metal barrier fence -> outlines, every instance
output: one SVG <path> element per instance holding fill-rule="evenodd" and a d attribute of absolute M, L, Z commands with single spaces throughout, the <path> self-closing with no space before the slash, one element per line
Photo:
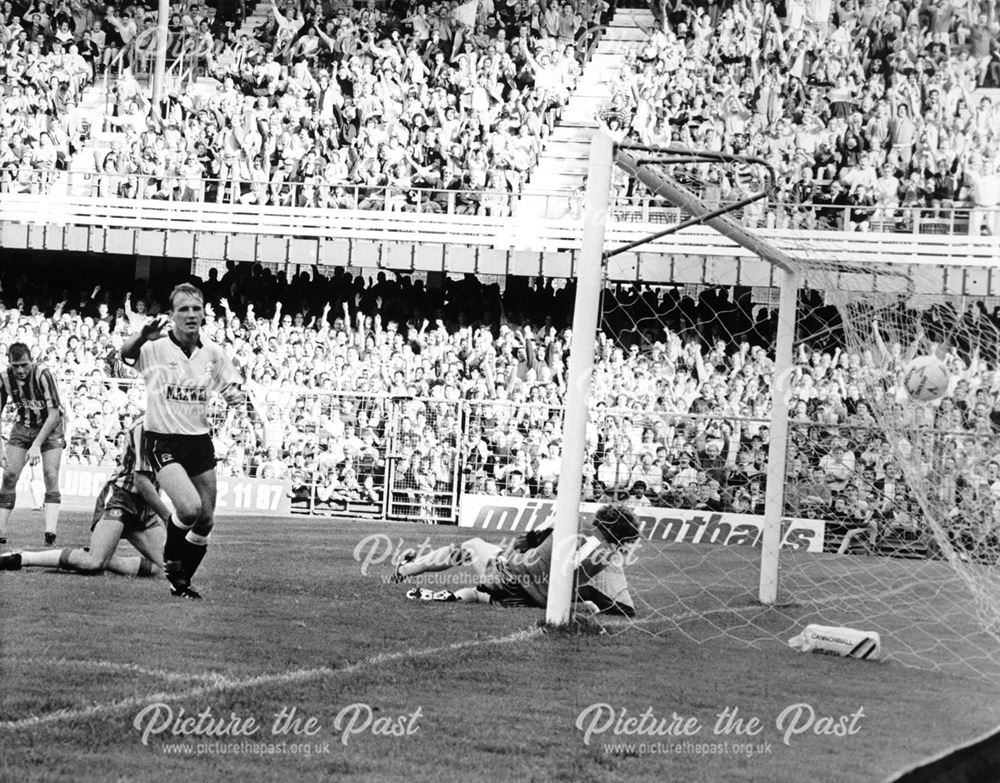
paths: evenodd
<path fill-rule="evenodd" d="M 873 422 L 844 424 L 836 421 L 796 421 L 790 422 L 785 502 L 788 513 L 806 516 L 821 514 L 826 521 L 826 543 L 831 551 L 868 551 L 922 557 L 935 552 L 937 547 L 926 519 L 930 515 L 950 538 L 961 539 L 965 529 L 982 523 L 988 529 L 1000 524 L 1000 498 L 993 485 L 1000 476 L 1000 464 L 992 476 L 988 465 L 996 462 L 997 437 L 987 416 L 967 429 L 954 429 L 955 423 L 918 418 L 922 410 L 913 408 L 902 430 L 908 433 L 908 444 L 893 443 L 900 435 Z M 919 462 L 906 473 L 900 461 L 906 453 Z M 913 484 L 915 473 L 920 475 L 919 486 Z"/>
<path fill-rule="evenodd" d="M 21 166 L 0 168 L 0 193 L 37 194 L 74 197 L 97 197 L 127 201 L 229 204 L 260 208 L 312 208 L 335 211 L 348 210 L 512 217 L 525 213 L 551 220 L 578 221 L 582 215 L 582 193 L 534 191 L 529 196 L 507 190 L 470 190 L 358 185 L 347 181 L 327 181 L 318 176 L 311 184 L 293 180 L 273 181 L 262 171 L 241 170 L 238 164 L 226 165 L 224 175 L 217 178 L 189 177 L 176 172 L 154 171 L 125 174 L 103 172 L 103 159 L 93 161 L 97 171 L 47 169 Z M 984 230 L 992 236 L 1000 232 L 1000 206 L 978 207 L 968 204 L 933 206 L 864 206 L 790 202 L 769 200 L 756 217 L 737 210 L 732 215 L 751 227 L 801 230 L 814 232 L 835 231 L 928 235 L 980 235 Z M 653 197 L 620 197 L 612 200 L 611 221 L 619 224 L 676 224 L 691 216 Z M 723 202 L 707 201 L 709 207 L 721 206 Z"/>
<path fill-rule="evenodd" d="M 250 385 L 254 413 L 263 429 L 266 461 L 249 467 L 266 478 L 272 466 L 279 472 L 284 464 L 292 484 L 292 511 L 299 513 L 386 517 L 386 489 L 388 485 L 387 451 L 390 445 L 390 424 L 395 415 L 384 396 L 302 390 L 264 389 Z"/>
<path fill-rule="evenodd" d="M 93 163 L 95 170 L 67 170 L 21 166 L 0 168 L 0 193 L 18 193 L 92 197 L 138 201 L 238 204 L 245 206 L 311 208 L 327 210 L 354 210 L 462 215 L 479 214 L 500 217 L 515 216 L 522 207 L 520 194 L 505 189 L 483 190 L 358 185 L 347 180 L 329 180 L 319 177 L 310 183 L 292 179 L 274 179 L 261 170 L 252 171 L 232 161 L 224 165 L 219 178 L 191 177 L 175 171 L 152 170 L 125 174 L 104 171 L 104 162 L 114 154 L 105 149 Z M 567 214 L 566 203 L 567 193 L 532 193 L 531 212 L 538 215 L 539 201 L 543 201 L 542 214 L 558 218 Z"/>
<path fill-rule="evenodd" d="M 995 463 L 997 439 L 987 419 L 968 429 L 944 430 L 930 422 L 914 446 L 927 461 L 921 486 L 907 484 L 890 431 L 876 424 L 813 419 L 790 422 L 784 495 L 784 514 L 789 518 L 825 521 L 824 550 L 835 552 L 860 552 L 925 557 L 935 552 L 926 517 L 930 515 L 957 537 L 972 517 L 1000 522 L 1000 463 Z M 757 515 L 764 513 L 770 420 L 713 414 L 674 414 L 640 409 L 593 409 L 588 426 L 582 500 L 593 502 L 621 502 L 636 506 Z M 501 402 L 478 402 L 467 406 L 463 442 L 463 493 L 552 501 L 560 476 L 562 411 L 559 407 Z M 993 460 L 995 475 L 983 469 Z"/>
<path fill-rule="evenodd" d="M 708 510 L 763 514 L 763 477 L 766 470 L 766 444 L 759 434 L 769 426 L 767 420 L 718 415 L 668 414 L 643 409 L 602 407 L 593 409 L 587 433 L 587 453 L 583 478 L 583 501 L 618 502 L 666 508 L 702 508 Z M 559 479 L 561 449 L 562 409 L 557 406 L 500 402 L 478 402 L 468 406 L 463 452 L 463 491 L 486 495 L 503 493 L 515 497 L 552 499 Z"/>
<path fill-rule="evenodd" d="M 457 519 L 458 492 L 457 483 L 459 432 L 462 412 L 460 402 L 431 399 L 397 397 L 389 400 L 392 416 L 389 427 L 390 451 L 386 457 L 389 465 L 388 492 L 386 515 L 390 518 L 432 523 L 453 522 Z"/>
<path fill-rule="evenodd" d="M 226 439 L 234 428 L 234 412 L 219 408 L 214 419 L 217 441 L 235 442 L 235 458 L 243 464 L 231 467 L 268 478 L 270 465 L 280 470 L 282 453 L 289 455 L 288 477 L 292 483 L 292 509 L 294 513 L 385 518 L 433 523 L 452 523 L 457 515 L 457 493 L 455 483 L 457 464 L 455 442 L 460 413 L 458 402 L 331 391 L 277 389 L 252 391 L 253 410 L 235 430 L 260 429 L 264 443 L 248 449 L 248 439 Z M 221 457 L 224 471 L 232 461 L 228 454 Z"/>
<path fill-rule="evenodd" d="M 210 415 L 220 477 L 287 480 L 292 514 L 393 519 L 448 524 L 457 521 L 460 494 L 553 500 L 560 475 L 562 407 L 543 403 L 401 397 L 309 389 L 265 388 L 249 384 L 252 408 L 242 412 L 212 401 Z M 1000 516 L 1000 503 L 991 487 L 1000 475 L 977 475 L 994 456 L 997 441 L 988 423 L 950 432 L 929 425 L 918 446 L 925 459 L 928 485 L 915 494 L 906 484 L 886 428 L 870 423 L 792 420 L 789 433 L 785 507 L 787 516 L 826 520 L 828 549 L 927 554 L 922 515 L 929 512 L 944 518 L 962 503 L 987 515 Z M 769 420 L 712 414 L 678 414 L 644 409 L 596 407 L 587 430 L 587 457 L 582 478 L 584 500 L 711 512 L 764 513 Z M 113 464 L 122 450 L 124 429 L 143 411 L 145 389 L 139 380 L 62 376 L 59 380 L 66 411 L 66 464 L 88 465 Z M 5 426 L 9 428 L 13 408 L 4 411 Z"/>
<path fill-rule="evenodd" d="M 945 205 L 861 205 L 766 200 L 755 214 L 739 208 L 730 213 L 733 218 L 752 228 L 791 229 L 810 231 L 851 231 L 930 235 L 981 235 L 983 231 L 991 235 L 1000 234 L 1000 206 L 978 206 L 962 202 Z M 678 223 L 690 217 L 684 210 L 666 204 L 658 199 L 647 197 L 629 197 L 614 200 L 611 219 L 620 223 L 648 223 L 670 225 Z M 722 206 L 722 202 L 705 202 L 712 208 Z"/>
<path fill-rule="evenodd" d="M 219 477 L 280 479 L 290 481 L 291 513 L 324 516 L 378 518 L 452 524 L 457 518 L 458 435 L 461 412 L 459 402 L 308 389 L 264 388 L 251 383 L 247 385 L 252 405 L 242 412 L 215 398 L 210 402 L 209 415 Z M 124 443 L 123 431 L 145 410 L 145 387 L 140 379 L 83 377 L 62 373 L 58 378 L 65 413 L 65 465 L 106 465 L 118 462 Z M 14 417 L 13 405 L 3 412 L 4 431 L 8 431 Z"/>

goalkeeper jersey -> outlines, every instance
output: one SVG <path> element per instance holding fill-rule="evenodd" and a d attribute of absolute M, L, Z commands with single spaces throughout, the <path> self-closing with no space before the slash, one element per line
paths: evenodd
<path fill-rule="evenodd" d="M 554 536 L 550 535 L 537 546 L 523 553 L 514 553 L 505 563 L 497 564 L 505 585 L 515 592 L 521 592 L 536 606 L 546 606 Z"/>
<path fill-rule="evenodd" d="M 499 576 L 499 585 L 489 585 L 488 591 L 497 604 L 546 606 L 554 538 L 550 533 L 541 543 L 526 552 L 513 554 L 505 561 L 501 559 L 496 565 Z M 573 546 L 574 557 L 575 579 L 578 585 L 590 585 L 591 589 L 585 599 L 594 601 L 602 611 L 621 598 L 605 596 L 595 600 L 594 593 L 605 587 L 599 576 L 611 564 L 622 582 L 615 581 L 615 592 L 627 591 L 622 568 L 623 560 L 620 554 L 596 538 L 578 535 Z"/>

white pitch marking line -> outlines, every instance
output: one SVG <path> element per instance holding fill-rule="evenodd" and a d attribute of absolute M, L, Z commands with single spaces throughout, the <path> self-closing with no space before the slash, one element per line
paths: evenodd
<path fill-rule="evenodd" d="M 200 674 L 187 674 L 158 669 L 151 669 L 132 664 L 100 660 L 87 660 L 63 658 L 44 658 L 15 656 L 0 659 L 2 663 L 9 664 L 46 667 L 51 666 L 58 666 L 70 668 L 97 669 L 118 672 L 129 672 L 154 677 L 172 682 L 201 682 L 209 684 L 223 683 L 227 681 L 224 676 L 212 673 Z"/>
<path fill-rule="evenodd" d="M 419 650 L 408 650 L 392 653 L 382 653 L 339 668 L 322 667 L 262 675 L 240 679 L 226 680 L 181 692 L 162 692 L 108 702 L 78 709 L 66 709 L 13 721 L 0 722 L 0 730 L 15 731 L 63 721 L 87 719 L 97 716 L 127 711 L 152 702 L 173 702 L 217 693 L 261 686 L 278 685 L 321 678 L 332 675 L 347 674 L 398 660 L 414 659 L 453 652 L 485 645 L 504 644 L 525 640 L 541 634 L 541 629 L 534 628 L 516 632 L 507 636 L 473 640 Z"/>

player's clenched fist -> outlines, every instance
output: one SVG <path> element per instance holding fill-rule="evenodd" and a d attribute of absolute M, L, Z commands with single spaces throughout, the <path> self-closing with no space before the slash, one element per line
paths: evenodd
<path fill-rule="evenodd" d="M 221 391 L 221 395 L 228 405 L 238 405 L 242 406 L 247 400 L 247 396 L 241 387 L 237 384 L 230 384 Z"/>

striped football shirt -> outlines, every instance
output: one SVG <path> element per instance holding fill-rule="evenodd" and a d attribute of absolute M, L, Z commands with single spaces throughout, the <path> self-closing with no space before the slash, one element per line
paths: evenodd
<path fill-rule="evenodd" d="M 18 381 L 10 367 L 0 373 L 0 409 L 5 408 L 8 403 L 14 404 L 16 423 L 28 428 L 37 429 L 43 425 L 47 417 L 49 408 L 57 408 L 63 411 L 55 378 L 49 369 L 39 364 L 33 364 L 26 379 L 22 382 Z"/>
<path fill-rule="evenodd" d="M 145 431 L 168 435 L 200 435 L 209 433 L 208 405 L 210 392 L 220 392 L 227 387 L 242 380 L 239 374 L 220 346 L 208 340 L 199 340 L 189 357 L 173 335 L 170 331 L 166 337 L 143 343 L 134 366 L 143 377 L 147 391 Z"/>
<path fill-rule="evenodd" d="M 108 481 L 126 492 L 136 493 L 135 484 L 135 472 L 147 473 L 156 487 L 155 474 L 151 466 L 144 457 L 141 442 L 143 430 L 143 421 L 140 417 L 127 431 L 125 445 L 119 464 L 111 475 Z"/>

